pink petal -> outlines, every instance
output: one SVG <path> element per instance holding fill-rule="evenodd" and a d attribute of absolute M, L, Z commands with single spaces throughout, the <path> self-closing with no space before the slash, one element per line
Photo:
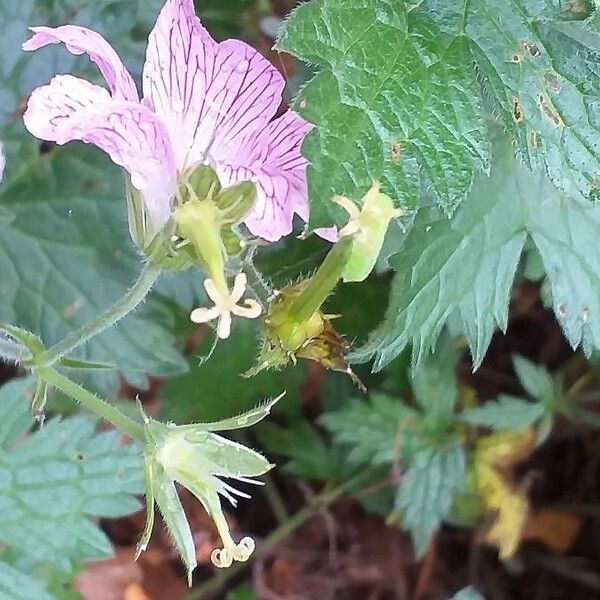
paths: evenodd
<path fill-rule="evenodd" d="M 300 149 L 305 136 L 313 127 L 293 111 L 288 111 L 282 116 L 265 126 L 263 130 L 250 139 L 245 140 L 235 153 L 229 155 L 225 154 L 215 157 L 217 170 L 227 185 L 250 179 L 257 184 L 257 200 L 245 222 L 252 233 L 269 241 L 275 241 L 292 232 L 293 214 L 298 214 L 304 221 L 308 220 L 308 205 L 306 175 L 307 160 L 301 155 Z"/>
<path fill-rule="evenodd" d="M 47 85 L 36 89 L 30 97 L 24 119 L 27 129 L 38 138 L 62 144 L 72 140 L 81 140 L 95 145 L 108 153 L 112 160 L 130 173 L 133 186 L 142 191 L 151 221 L 152 233 L 156 233 L 168 219 L 170 214 L 170 202 L 176 187 L 176 174 L 170 141 L 164 125 L 149 108 L 136 102 L 113 99 L 105 89 L 70 75 L 58 75 Z"/>
<path fill-rule="evenodd" d="M 317 228 L 313 230 L 315 234 L 329 242 L 334 243 L 338 241 L 339 237 L 338 229 L 335 225 L 331 227 L 324 228 Z"/>
<path fill-rule="evenodd" d="M 87 28 L 73 25 L 66 25 L 54 28 L 41 26 L 29 28 L 35 34 L 21 46 L 24 51 L 33 51 L 50 44 L 64 43 L 68 51 L 76 55 L 85 54 L 97 65 L 105 78 L 112 94 L 115 98 L 135 101 L 139 99 L 137 90 L 134 81 L 115 51 L 101 35 Z"/>
<path fill-rule="evenodd" d="M 285 82 L 280 73 L 254 49 L 241 41 L 230 40 L 217 44 L 203 27 L 195 14 L 192 0 L 167 0 L 154 29 L 150 36 L 143 81 L 144 97 L 167 124 L 174 140 L 179 140 L 175 158 L 180 169 L 208 160 L 209 156 L 235 153 L 237 147 L 249 140 L 271 120 L 281 102 L 281 95 Z"/>

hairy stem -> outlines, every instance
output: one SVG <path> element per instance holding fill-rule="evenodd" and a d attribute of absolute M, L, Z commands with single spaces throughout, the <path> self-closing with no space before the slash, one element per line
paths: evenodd
<path fill-rule="evenodd" d="M 35 363 L 36 367 L 48 367 L 54 364 L 73 350 L 111 326 L 134 310 L 147 295 L 161 272 L 161 267 L 152 263 L 147 263 L 144 267 L 137 280 L 127 293 L 113 304 L 108 310 L 78 329 L 72 332 L 61 341 L 45 351 L 36 358 Z"/>
<path fill-rule="evenodd" d="M 291 304 L 289 311 L 290 317 L 300 323 L 310 318 L 321 306 L 330 295 L 340 279 L 348 263 L 353 243 L 352 236 L 343 238 L 334 245 L 315 274 L 310 279 L 307 285 Z"/>
<path fill-rule="evenodd" d="M 115 407 L 54 369 L 47 367 L 42 367 L 37 369 L 37 375 L 48 384 L 64 393 L 80 403 L 85 407 L 124 432 L 134 439 L 144 443 L 145 438 L 143 426 L 124 414 Z"/>

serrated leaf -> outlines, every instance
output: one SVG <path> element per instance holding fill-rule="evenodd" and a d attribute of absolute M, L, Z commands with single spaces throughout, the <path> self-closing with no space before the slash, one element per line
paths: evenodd
<path fill-rule="evenodd" d="M 371 463 L 377 465 L 385 465 L 392 464 L 398 455 L 402 455 L 412 449 L 415 443 L 414 430 L 419 417 L 417 412 L 404 404 L 401 400 L 382 394 L 372 394 L 369 402 L 354 400 L 345 405 L 342 409 L 324 414 L 320 419 L 324 426 L 331 431 L 337 443 L 351 446 L 348 456 L 349 461 L 359 464 Z"/>
<path fill-rule="evenodd" d="M 518 152 L 532 167 L 542 161 L 552 181 L 559 189 L 571 194 L 579 193 L 588 200 L 598 200 L 600 196 L 600 74 L 598 67 L 600 56 L 600 33 L 586 22 L 571 19 L 583 19 L 591 13 L 592 7 L 587 1 L 577 2 L 549 0 L 512 0 L 508 2 L 493 0 L 453 3 L 442 0 L 427 0 L 419 8 L 438 21 L 444 30 L 452 34 L 462 33 L 469 38 L 486 89 L 517 142 Z"/>
<path fill-rule="evenodd" d="M 135 445 L 121 445 L 120 433 L 114 430 L 97 433 L 95 420 L 83 416 L 51 420 L 40 430 L 21 438 L 34 425 L 24 394 L 32 383 L 28 380 L 17 380 L 0 388 L 0 482 L 0 509 L 3 515 L 0 525 L 0 540 L 33 562 L 46 564 L 65 571 L 70 570 L 73 562 L 104 558 L 112 553 L 112 547 L 106 535 L 91 521 L 90 517 L 120 517 L 137 510 L 140 504 L 134 495 L 142 492 L 142 467 L 139 448 Z"/>
<path fill-rule="evenodd" d="M 458 353 L 451 336 L 445 336 L 442 344 L 439 345 L 434 354 L 427 357 L 423 364 L 412 372 L 412 387 L 416 400 L 423 409 L 427 416 L 437 423 L 448 421 L 452 418 L 458 397 L 458 392 L 456 376 L 456 366 L 458 359 Z"/>
<path fill-rule="evenodd" d="M 490 401 L 481 406 L 462 413 L 460 417 L 462 421 L 475 425 L 488 427 L 496 431 L 507 430 L 519 432 L 526 429 L 544 416 L 545 410 L 544 405 L 539 402 L 532 402 L 505 394 L 501 394 L 496 401 Z"/>
<path fill-rule="evenodd" d="M 540 168 L 532 173 L 514 160 L 509 145 L 499 144 L 491 176 L 478 178 L 470 197 L 460 208 L 451 221 L 424 208 L 417 215 L 415 225 L 402 249 L 390 262 L 397 272 L 392 288 L 386 318 L 364 347 L 355 352 L 354 360 L 363 361 L 375 355 L 374 369 L 380 369 L 412 342 L 414 362 L 418 364 L 433 346 L 446 320 L 454 310 L 458 310 L 475 365 L 480 365 L 496 325 L 505 330 L 510 292 L 519 258 L 528 233 L 540 253 L 551 286 L 555 312 L 569 342 L 575 348 L 581 343 L 587 353 L 600 346 L 600 249 L 596 241 L 600 235 L 600 207 L 558 192 Z"/>
<path fill-rule="evenodd" d="M 464 490 L 466 483 L 466 461 L 463 448 L 459 444 L 442 448 L 427 447 L 422 449 L 413 456 L 400 484 L 395 504 L 403 513 L 403 525 L 410 530 L 417 555 L 422 556 L 426 550 L 432 536 L 437 530 L 443 520 L 450 512 L 455 494 Z"/>
<path fill-rule="evenodd" d="M 299 7 L 288 20 L 278 43 L 279 48 L 321 66 L 323 70 L 300 94 L 296 108 L 318 127 L 305 142 L 304 151 L 311 164 L 308 174 L 312 226 L 329 225 L 334 218 L 342 225 L 343 218 L 329 200 L 337 193 L 359 200 L 376 179 L 383 183 L 382 191 L 405 209 L 414 209 L 419 195 L 420 166 L 446 212 L 450 212 L 468 195 L 476 170 L 488 168 L 488 142 L 478 88 L 467 43 L 464 37 L 444 34 L 435 23 L 420 14 L 408 14 L 404 4 L 395 0 L 314 0 Z"/>
<path fill-rule="evenodd" d="M 519 355 L 513 356 L 513 364 L 519 380 L 524 389 L 534 398 L 542 402 L 548 402 L 556 395 L 554 382 L 549 372 L 541 365 L 536 364 Z"/>
<path fill-rule="evenodd" d="M 57 600 L 42 587 L 41 585 L 29 576 L 15 569 L 4 562 L 0 560 L 0 600 Z"/>
<path fill-rule="evenodd" d="M 458 592 L 454 595 L 448 600 L 485 600 L 485 597 L 480 594 L 474 587 L 470 586 L 464 588 Z"/>

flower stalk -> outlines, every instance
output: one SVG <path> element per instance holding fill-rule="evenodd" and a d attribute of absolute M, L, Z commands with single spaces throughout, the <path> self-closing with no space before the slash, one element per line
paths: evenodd
<path fill-rule="evenodd" d="M 289 309 L 289 317 L 296 322 L 303 322 L 309 319 L 322 305 L 329 296 L 341 278 L 345 270 L 352 251 L 353 241 L 352 235 L 341 239 L 334 245 L 317 271 L 297 297 L 293 301 Z"/>
<path fill-rule="evenodd" d="M 135 440 L 144 442 L 144 428 L 142 424 L 138 423 L 107 402 L 54 369 L 49 367 L 40 367 L 35 370 L 38 377 L 49 385 L 61 391 L 80 403 L 85 407 L 123 431 Z"/>
<path fill-rule="evenodd" d="M 87 341 L 112 326 L 135 309 L 145 298 L 156 281 L 161 271 L 161 267 L 149 261 L 144 267 L 137 280 L 127 293 L 113 304 L 109 309 L 86 324 L 68 335 L 60 342 L 44 351 L 32 361 L 37 368 L 49 367 L 56 363 L 62 358 Z"/>

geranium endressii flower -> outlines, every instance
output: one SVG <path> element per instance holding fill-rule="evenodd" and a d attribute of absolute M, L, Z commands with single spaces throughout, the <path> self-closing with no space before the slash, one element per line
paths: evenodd
<path fill-rule="evenodd" d="M 24 118 L 26 126 L 37 138 L 63 144 L 73 139 L 97 145 L 130 174 L 132 186 L 142 193 L 152 235 L 159 231 L 169 218 L 178 183 L 198 164 L 212 165 L 225 187 L 247 179 L 256 183 L 257 201 L 244 221 L 252 233 L 272 242 L 291 232 L 294 213 L 307 221 L 306 161 L 300 153 L 300 146 L 311 126 L 291 110 L 274 119 L 281 102 L 285 81 L 275 67 L 250 46 L 238 40 L 215 42 L 195 15 L 193 0 L 167 0 L 150 35 L 143 75 L 143 99 L 139 97 L 134 81 L 114 50 L 103 37 L 91 30 L 73 25 L 57 27 L 31 27 L 34 35 L 22 45 L 27 52 L 54 43 L 63 43 L 73 54 L 86 54 L 99 68 L 107 82 L 108 90 L 71 75 L 56 75 L 48 85 L 33 90 Z"/>

